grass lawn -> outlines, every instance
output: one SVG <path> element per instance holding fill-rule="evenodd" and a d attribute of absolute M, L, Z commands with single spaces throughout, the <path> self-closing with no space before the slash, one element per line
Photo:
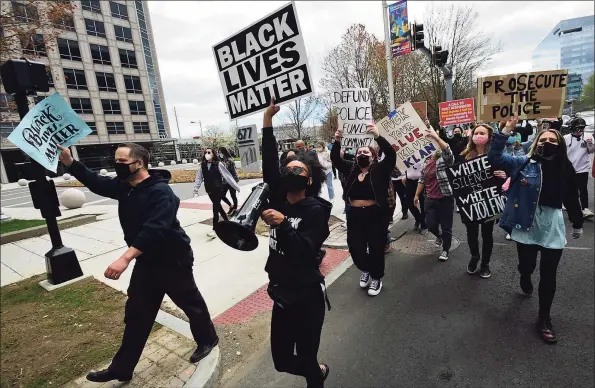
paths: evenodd
<path fill-rule="evenodd" d="M 0 350 L 1 364 L 0 387 L 59 387 L 80 376 L 111 359 L 119 347 L 124 326 L 123 320 L 126 295 L 92 278 L 88 278 L 56 290 L 49 292 L 37 284 L 46 276 L 40 275 L 17 283 L 5 286 L 0 289 L 1 325 Z M 154 330 L 161 325 L 155 324 Z"/>
<path fill-rule="evenodd" d="M 44 225 L 46 224 L 45 220 L 32 220 L 10 219 L 12 220 L 5 221 L 0 223 L 0 234 L 3 234 L 16 231 L 38 226 Z"/>

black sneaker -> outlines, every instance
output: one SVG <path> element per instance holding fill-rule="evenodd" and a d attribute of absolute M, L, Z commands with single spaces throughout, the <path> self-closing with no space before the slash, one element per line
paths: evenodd
<path fill-rule="evenodd" d="M 440 260 L 438 261 L 443 261 L 443 262 L 448 260 L 449 258 L 449 253 L 446 251 L 442 251 L 442 252 L 438 259 Z"/>
<path fill-rule="evenodd" d="M 478 261 L 479 263 L 479 258 L 472 258 L 468 264 L 467 269 L 467 273 L 470 274 L 475 274 L 476 270 L 477 272 Z"/>
<path fill-rule="evenodd" d="M 436 237 L 434 244 L 438 247 L 442 247 L 443 241 L 441 237 Z"/>
<path fill-rule="evenodd" d="M 520 286 L 523 292 L 527 295 L 531 295 L 533 292 L 533 286 L 530 275 L 521 275 L 520 282 Z"/>
<path fill-rule="evenodd" d="M 86 377 L 87 380 L 92 382 L 101 383 L 108 382 L 113 380 L 117 380 L 120 382 L 127 382 L 132 379 L 132 375 L 118 375 L 108 369 L 103 370 L 94 372 L 90 372 Z"/>
<path fill-rule="evenodd" d="M 480 269 L 479 276 L 482 278 L 486 279 L 491 277 L 491 272 L 489 268 L 489 265 L 482 265 Z"/>
<path fill-rule="evenodd" d="M 405 220 L 408 219 L 409 215 L 408 217 L 408 214 L 403 214 L 401 220 Z"/>
<path fill-rule="evenodd" d="M 421 224 L 420 222 L 416 221 L 414 227 L 414 229 L 412 230 L 416 231 L 420 230 Z"/>
<path fill-rule="evenodd" d="M 369 286 L 368 291 L 368 295 L 371 296 L 375 296 L 379 294 L 382 288 L 382 281 L 378 279 L 372 279 Z"/>
<path fill-rule="evenodd" d="M 360 282 L 359 284 L 361 288 L 366 288 L 369 286 L 370 282 L 370 273 L 365 271 L 363 271 L 360 277 Z"/>

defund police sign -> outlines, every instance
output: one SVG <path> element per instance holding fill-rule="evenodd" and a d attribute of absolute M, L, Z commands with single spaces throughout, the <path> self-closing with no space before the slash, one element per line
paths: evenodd
<path fill-rule="evenodd" d="M 89 127 L 73 110 L 57 92 L 38 103 L 27 114 L 9 136 L 8 140 L 48 170 L 56 173 L 60 150 L 57 146 L 58 144 L 67 147 L 74 144 L 79 140 L 89 135 L 92 131 Z"/>
<path fill-rule="evenodd" d="M 299 25 L 295 6 L 292 2 L 221 42 L 213 46 L 213 50 L 230 119 L 237 119 L 266 109 L 273 97 L 276 103 L 285 103 L 311 94 L 313 90 L 303 39 Z"/>

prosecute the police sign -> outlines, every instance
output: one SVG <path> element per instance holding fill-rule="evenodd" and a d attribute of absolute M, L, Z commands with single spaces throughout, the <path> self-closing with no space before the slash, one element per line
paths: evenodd
<path fill-rule="evenodd" d="M 237 119 L 266 109 L 273 97 L 276 103 L 286 103 L 311 94 L 313 89 L 304 43 L 298 20 L 295 4 L 292 2 L 221 42 L 213 46 L 213 50 L 219 75 L 229 114 L 231 119 Z"/>

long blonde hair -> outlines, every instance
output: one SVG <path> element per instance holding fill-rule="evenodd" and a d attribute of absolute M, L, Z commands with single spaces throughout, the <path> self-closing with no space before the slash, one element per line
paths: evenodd
<path fill-rule="evenodd" d="M 493 133 L 493 130 L 491 126 L 486 124 L 479 124 L 473 128 L 471 135 L 468 138 L 468 142 L 466 148 L 462 151 L 460 155 L 464 157 L 467 160 L 471 159 L 477 156 L 477 147 L 473 141 L 473 137 L 476 130 L 481 127 L 485 128 L 488 132 L 488 141 L 485 145 L 486 149 L 488 149 L 490 145 Z"/>

